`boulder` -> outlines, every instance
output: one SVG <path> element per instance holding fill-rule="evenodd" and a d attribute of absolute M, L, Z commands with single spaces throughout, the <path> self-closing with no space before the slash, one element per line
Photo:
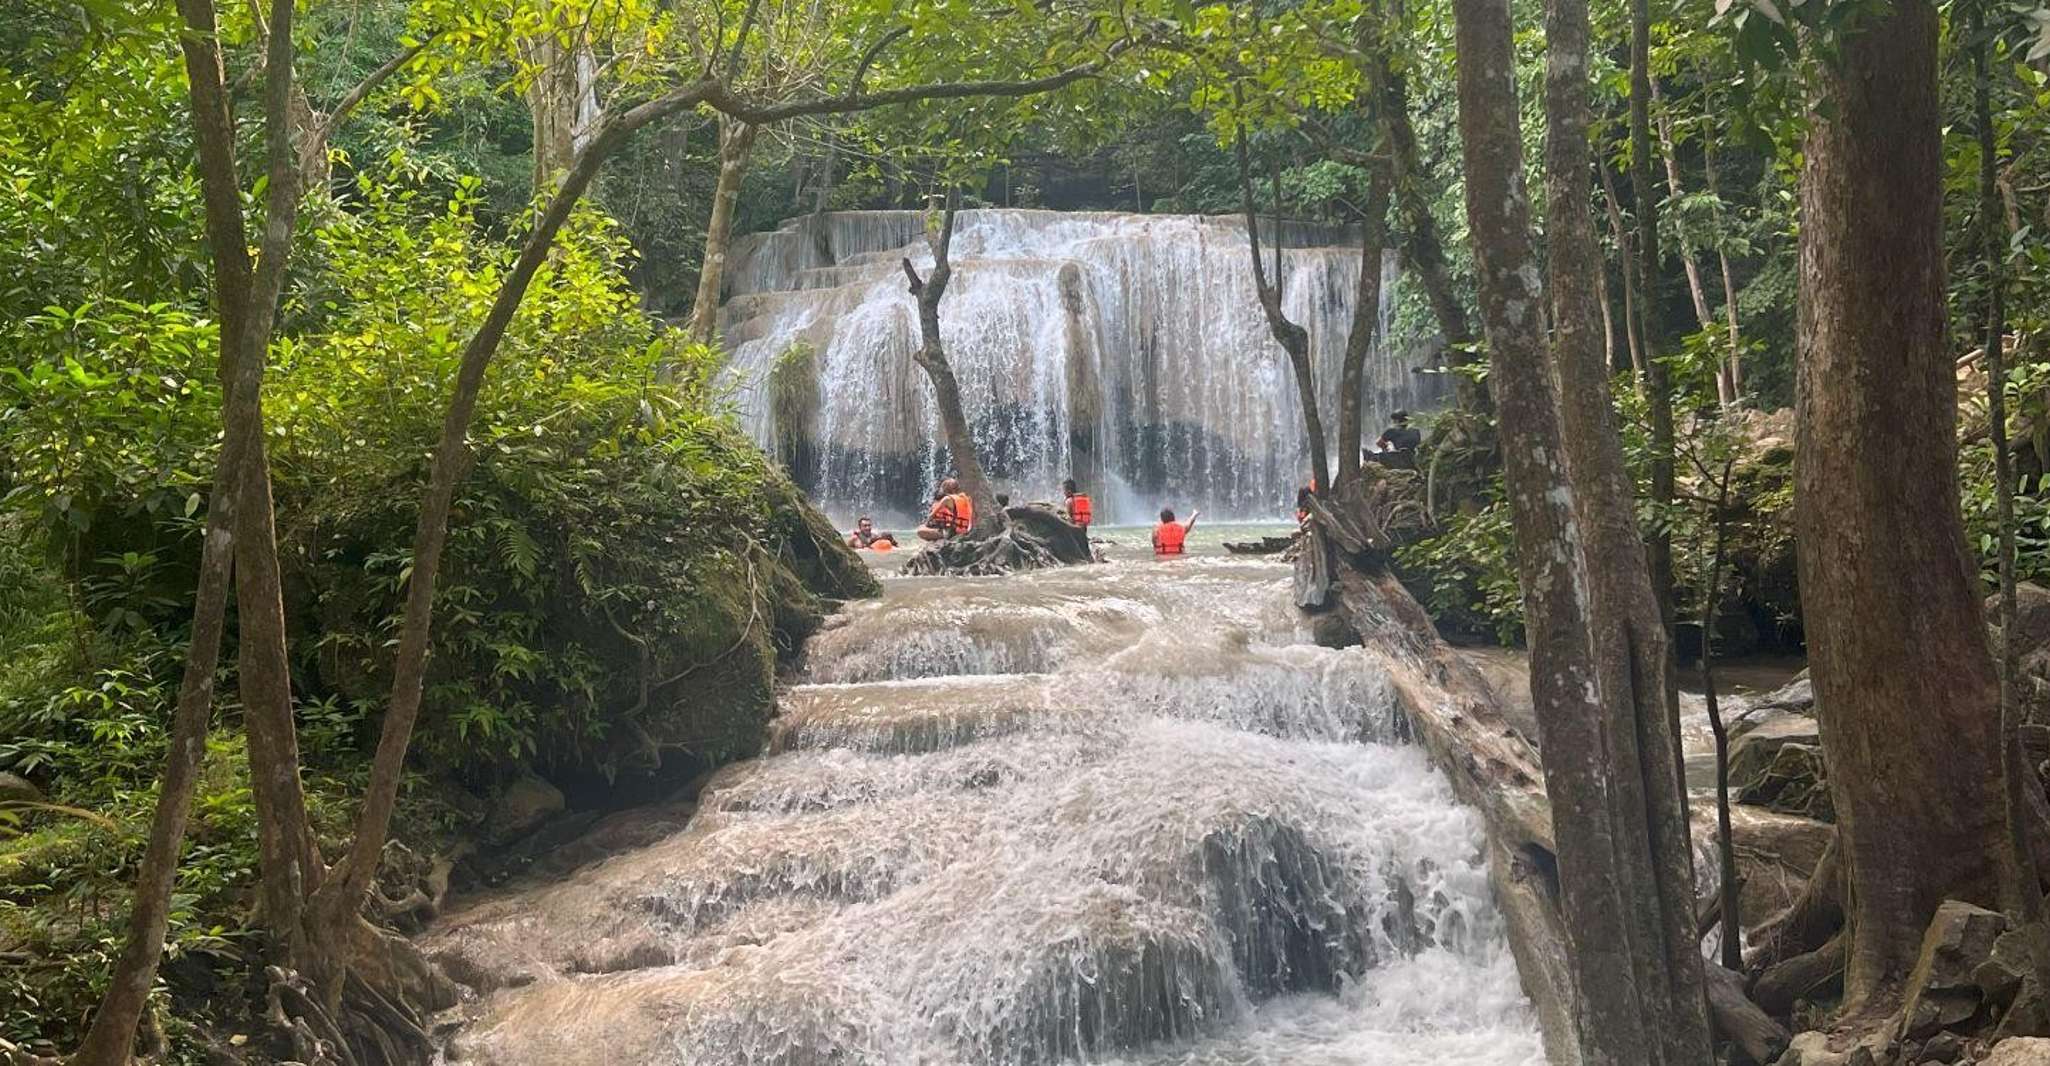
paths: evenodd
<path fill-rule="evenodd" d="M 1937 1033 L 1922 1046 L 1912 1061 L 1923 1064 L 1956 1064 L 1966 1057 L 1968 1050 L 1968 1041 L 1957 1033 L 1945 1031 Z"/>
<path fill-rule="evenodd" d="M 1755 715 L 1792 714 L 1813 718 L 1815 713 L 1815 699 L 1812 682 L 1808 673 L 1805 669 L 1791 681 L 1754 702 L 1750 713 Z"/>
<path fill-rule="evenodd" d="M 2050 1039 L 2026 1037 L 2005 1039 L 1993 1047 L 1989 1056 L 1982 1061 L 1980 1066 L 2050 1066 Z"/>
<path fill-rule="evenodd" d="M 1833 804 L 1827 788 L 1822 751 L 1810 722 L 1805 733 L 1779 725 L 1767 725 L 1733 745 L 1731 777 L 1735 801 L 1828 822 L 1834 821 Z M 1787 723 L 1806 721 L 1801 719 L 1787 719 Z"/>
<path fill-rule="evenodd" d="M 902 571 L 908 575 L 988 576 L 1016 571 L 1093 562 L 1096 558 L 1085 531 L 1067 522 L 1050 504 L 1033 504 L 1005 509 L 1003 523 L 995 529 L 934 543 L 909 560 Z"/>
<path fill-rule="evenodd" d="M 1974 975 L 1993 954 L 1997 939 L 2008 929 L 2008 919 L 1999 913 L 1954 899 L 1941 904 L 1926 930 L 1919 956 L 1908 978 L 1907 995 L 1899 1017 L 1898 1033 L 1906 1039 L 1923 1039 L 1967 1021 L 1976 1014 L 1985 998 Z"/>
<path fill-rule="evenodd" d="M 485 822 L 485 836 L 490 843 L 501 846 L 510 843 L 531 832 L 565 808 L 566 801 L 561 789 L 529 771 L 514 779 L 498 796 Z"/>
<path fill-rule="evenodd" d="M 20 775 L 10 772 L 0 771 L 0 802 L 41 802 L 44 798 L 42 791 L 34 784 Z"/>
<path fill-rule="evenodd" d="M 1850 1053 L 1833 1051 L 1829 1048 L 1827 1034 L 1813 1030 L 1795 1034 L 1786 1050 L 1773 1066 L 1848 1066 Z"/>

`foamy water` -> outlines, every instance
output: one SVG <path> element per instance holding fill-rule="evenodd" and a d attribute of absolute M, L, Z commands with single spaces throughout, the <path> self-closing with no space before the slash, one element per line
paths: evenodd
<path fill-rule="evenodd" d="M 1168 563 L 1129 561 L 1000 579 L 889 579 L 881 601 L 856 605 L 810 648 L 809 682 L 789 690 L 769 755 L 722 772 L 683 832 L 546 885 L 513 890 L 452 915 L 428 945 L 484 993 L 449 1058 L 473 1063 L 903 1064 L 1101 1062 L 1138 1066 L 1253 1064 L 1535 1066 L 1543 1055 L 1487 886 L 1481 825 L 1416 749 L 1397 743 L 1393 696 L 1364 653 L 1306 647 L 1287 604 L 1287 569 L 1264 561 L 1194 558 Z"/>

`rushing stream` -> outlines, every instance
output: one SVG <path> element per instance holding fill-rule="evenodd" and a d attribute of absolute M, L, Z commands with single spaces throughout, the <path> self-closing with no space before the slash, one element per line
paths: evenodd
<path fill-rule="evenodd" d="M 721 772 L 682 828 L 549 883 L 512 886 L 445 919 L 429 944 L 460 978 L 486 988 L 450 1059 L 485 1064 L 982 1064 L 1038 1063 L 1535 1066 L 1543 1056 L 1481 865 L 1482 827 L 1416 749 L 1401 743 L 1390 694 L 1362 653 L 1309 646 L 1289 604 L 1286 566 L 1207 553 L 1164 564 L 1114 547 L 1112 563 L 996 579 L 888 578 L 883 599 L 853 606 L 810 646 L 806 678 L 787 692 L 769 754 Z M 1112 530 L 1110 538 L 1136 545 L 1143 533 Z"/>

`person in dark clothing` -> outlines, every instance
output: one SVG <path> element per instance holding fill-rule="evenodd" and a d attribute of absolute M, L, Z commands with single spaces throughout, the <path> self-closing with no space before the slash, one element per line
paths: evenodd
<path fill-rule="evenodd" d="M 1375 442 L 1375 449 L 1364 454 L 1365 461 L 1400 469 L 1415 469 L 1416 453 L 1422 441 L 1422 433 L 1409 424 L 1409 413 L 1404 410 L 1396 410 L 1391 416 L 1391 423 Z"/>
<path fill-rule="evenodd" d="M 1376 442 L 1376 449 L 1382 452 L 1400 451 L 1413 453 L 1421 444 L 1422 436 L 1420 431 L 1411 426 L 1408 411 L 1398 410 L 1391 415 L 1391 425 L 1384 431 Z"/>

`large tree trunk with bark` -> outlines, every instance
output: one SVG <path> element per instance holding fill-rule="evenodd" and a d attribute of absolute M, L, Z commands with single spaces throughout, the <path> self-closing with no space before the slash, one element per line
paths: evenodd
<path fill-rule="evenodd" d="M 1956 380 L 1946 330 L 1936 9 L 1928 0 L 1901 0 L 1846 34 L 1834 59 L 1821 65 L 1802 178 L 1796 480 L 1797 561 L 1821 736 L 1838 824 L 1848 930 L 1846 1015 L 1874 1021 L 1892 1012 L 1936 905 L 1949 897 L 1997 907 L 2006 863 L 1995 674 L 1962 526 L 1956 471 Z"/>
<path fill-rule="evenodd" d="M 1705 991 L 1696 943 L 1687 816 L 1667 698 L 1667 652 L 1608 401 L 1598 325 L 1599 252 L 1593 229 L 1588 142 L 1587 15 L 1583 0 L 1552 0 L 1547 6 L 1546 146 L 1556 349 L 1548 366 L 1544 307 L 1523 180 L 1511 26 L 1506 0 L 1456 0 L 1461 136 L 1480 287 L 1529 634 L 1532 691 L 1543 739 L 1543 761 L 1558 847 L 1564 912 L 1580 999 L 1578 1036 L 1584 1062 L 1598 1066 L 1705 1066 L 1711 1060 Z"/>
<path fill-rule="evenodd" d="M 951 279 L 951 246 L 958 206 L 958 190 L 949 188 L 937 230 L 928 233 L 928 242 L 935 262 L 923 277 L 907 257 L 901 263 L 918 308 L 922 344 L 913 356 L 932 384 L 957 482 L 974 503 L 974 530 L 980 531 L 999 521 L 994 496 L 979 461 L 958 382 L 944 351 L 939 318 L 939 306 Z"/>
<path fill-rule="evenodd" d="M 732 236 L 736 205 L 759 128 L 738 119 L 721 115 L 719 122 L 718 150 L 719 169 L 697 288 L 689 325 L 691 336 L 701 342 L 709 342 L 716 332 L 718 311 L 724 282 L 724 271 Z"/>
<path fill-rule="evenodd" d="M 1359 473 L 1364 441 L 1364 376 L 1366 363 L 1374 348 L 1379 322 L 1382 264 L 1385 248 L 1390 179 L 1389 169 L 1385 164 L 1372 168 L 1363 212 L 1360 272 L 1356 287 L 1354 308 L 1342 364 L 1338 440 L 1338 484 L 1348 482 Z"/>

